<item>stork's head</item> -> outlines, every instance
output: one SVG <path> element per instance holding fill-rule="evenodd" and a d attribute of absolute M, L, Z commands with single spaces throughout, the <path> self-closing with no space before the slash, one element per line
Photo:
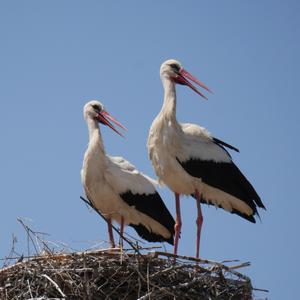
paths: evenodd
<path fill-rule="evenodd" d="M 161 66 L 160 70 L 160 74 L 161 78 L 165 77 L 168 78 L 174 82 L 178 84 L 186 85 L 196 92 L 198 94 L 204 98 L 207 99 L 207 97 L 198 90 L 189 80 L 193 81 L 195 83 L 206 90 L 210 92 L 212 91 L 206 86 L 206 85 L 201 82 L 182 67 L 181 63 L 173 59 L 172 59 L 165 61 Z"/>
<path fill-rule="evenodd" d="M 92 100 L 85 104 L 83 111 L 85 120 L 92 119 L 97 121 L 100 123 L 109 127 L 118 134 L 122 136 L 123 136 L 114 126 L 112 123 L 126 130 L 127 130 L 125 127 L 109 114 L 104 108 L 103 104 L 100 102 L 96 100 Z"/>

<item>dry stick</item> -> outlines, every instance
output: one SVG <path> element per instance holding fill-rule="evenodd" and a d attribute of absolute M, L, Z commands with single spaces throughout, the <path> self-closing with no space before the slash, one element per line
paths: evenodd
<path fill-rule="evenodd" d="M 27 283 L 29 291 L 30 297 L 33 298 L 32 292 L 31 289 L 28 278 L 27 281 Z"/>
<path fill-rule="evenodd" d="M 22 257 L 24 259 L 34 258 L 37 256 L 35 255 L 25 256 L 19 255 L 21 256 L 14 256 L 2 258 L 0 258 L 0 261 L 10 260 L 14 260 L 19 259 Z"/>
<path fill-rule="evenodd" d="M 27 248 L 28 254 L 29 257 L 30 253 L 29 241 L 30 239 L 35 250 L 36 254 L 38 254 L 38 249 L 37 249 L 34 241 L 30 233 L 31 233 L 31 229 L 25 224 L 21 218 L 17 218 L 17 220 L 23 227 L 27 233 L 27 244 L 28 250 Z"/>
<path fill-rule="evenodd" d="M 44 249 L 51 253 L 52 253 L 51 249 L 48 246 L 38 235 L 39 234 L 43 234 L 45 235 L 47 233 L 37 232 L 33 231 L 29 226 L 25 224 L 23 220 L 21 218 L 17 218 L 17 220 L 23 227 L 27 233 L 28 237 L 31 241 L 33 245 L 37 255 L 39 252 L 37 248 L 36 244 L 33 239 L 31 235 L 31 234 L 36 238 L 37 244 L 38 246 L 38 241 L 40 241 L 44 247 Z M 30 254 L 28 251 L 28 257 Z M 28 250 L 29 251 L 29 247 Z"/>
<path fill-rule="evenodd" d="M 139 246 L 139 249 L 142 250 L 149 250 L 158 249 L 162 249 L 162 246 L 155 246 L 143 247 Z M 123 249 L 125 252 L 128 251 L 133 250 L 129 248 L 123 248 Z"/>
<path fill-rule="evenodd" d="M 246 263 L 242 263 L 238 265 L 227 267 L 231 270 L 242 268 L 247 267 L 251 265 L 250 262 L 244 262 Z"/>
<path fill-rule="evenodd" d="M 225 264 L 224 263 L 238 262 L 241 260 L 235 259 L 233 260 L 224 260 L 219 263 Z"/>
<path fill-rule="evenodd" d="M 113 230 L 126 242 L 135 250 L 137 254 L 143 258 L 145 260 L 146 260 L 140 252 L 138 248 L 134 246 L 134 245 L 131 241 L 124 237 L 117 228 L 113 225 L 112 226 Z M 88 200 L 81 196 L 80 195 L 80 199 L 90 206 L 91 208 L 95 210 L 98 215 L 108 224 L 108 221 L 106 219 L 98 209 L 94 206 L 92 202 Z"/>
<path fill-rule="evenodd" d="M 155 276 L 160 275 L 164 273 L 166 273 L 170 271 L 173 271 L 177 269 L 186 268 L 186 265 L 182 265 L 174 266 L 172 264 L 172 266 L 166 269 L 161 270 L 154 273 L 150 275 L 150 278 L 154 278 Z"/>
<path fill-rule="evenodd" d="M 55 287 L 61 295 L 61 296 L 65 298 L 66 296 L 62 291 L 56 282 L 47 275 L 46 274 L 42 274 L 41 276 L 49 280 Z"/>
<path fill-rule="evenodd" d="M 8 253 L 8 257 L 7 257 L 0 259 L 4 261 L 4 262 L 2 266 L 2 268 L 7 267 L 9 263 L 7 265 L 7 262 L 13 254 L 17 254 L 15 250 L 15 245 L 17 241 L 16 237 L 13 233 L 12 235 L 12 245 L 9 255 Z M 18 259 L 21 257 L 19 256 L 17 257 L 15 258 Z"/>
<path fill-rule="evenodd" d="M 269 293 L 269 290 L 265 289 L 255 288 L 251 288 L 255 291 L 259 291 Z"/>
<path fill-rule="evenodd" d="M 56 268 L 46 268 L 42 269 L 46 272 L 50 272 L 53 271 L 54 273 L 54 271 L 58 273 L 65 272 L 71 272 L 69 271 L 77 273 L 89 272 L 93 272 L 94 270 L 93 268 L 85 267 L 83 268 L 58 268 L 60 269 Z"/>
<path fill-rule="evenodd" d="M 143 296 L 138 298 L 137 300 L 141 300 L 152 299 L 150 298 L 151 294 L 155 291 L 152 291 L 147 293 Z"/>
<path fill-rule="evenodd" d="M 140 297 L 142 287 L 141 283 L 141 279 L 138 275 L 138 297 Z"/>
<path fill-rule="evenodd" d="M 88 272 L 84 271 L 84 284 L 87 296 L 88 296 L 89 299 L 90 297 L 90 289 L 88 281 L 87 273 Z M 86 267 L 86 256 L 84 253 L 83 258 L 83 265 L 85 269 Z"/>
<path fill-rule="evenodd" d="M 150 289 L 150 285 L 149 270 L 149 263 L 147 263 L 147 288 L 148 292 Z"/>

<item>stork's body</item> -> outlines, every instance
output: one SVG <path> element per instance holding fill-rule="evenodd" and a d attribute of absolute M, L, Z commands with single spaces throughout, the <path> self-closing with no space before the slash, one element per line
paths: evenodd
<path fill-rule="evenodd" d="M 199 94 L 203 96 L 185 77 L 190 79 L 208 90 L 204 85 L 183 69 L 177 61 L 169 60 L 161 65 L 161 77 L 165 93 L 162 109 L 153 122 L 150 131 L 148 139 L 148 153 L 160 182 L 166 185 L 175 193 L 176 207 L 175 245 L 174 250 L 176 255 L 181 226 L 180 205 L 179 198 L 180 194 L 191 195 L 196 199 L 198 216 L 196 221 L 197 225 L 197 236 L 196 257 L 199 257 L 199 248 L 201 228 L 203 220 L 200 203 L 212 204 L 239 215 L 250 221 L 255 223 L 254 215 L 257 211 L 256 206 L 264 207 L 259 197 L 252 186 L 235 165 L 225 147 L 238 151 L 232 146 L 212 137 L 206 129 L 193 124 L 179 124 L 176 118 L 176 83 L 187 85 Z"/>
<path fill-rule="evenodd" d="M 104 216 L 108 221 L 108 229 L 111 245 L 114 246 L 111 224 L 113 220 L 121 224 L 121 230 L 127 225 L 132 226 L 142 238 L 152 242 L 162 241 L 166 241 L 173 244 L 174 226 L 174 221 L 171 215 L 165 206 L 152 181 L 146 176 L 141 173 L 132 165 L 127 161 L 121 157 L 113 157 L 106 155 L 98 122 L 100 122 L 116 130 L 108 120 L 112 120 L 119 125 L 103 108 L 102 104 L 97 101 L 92 101 L 87 103 L 84 109 L 84 115 L 88 125 L 89 133 L 89 144 L 85 154 L 81 174 L 83 184 L 87 197 L 93 204 Z"/>

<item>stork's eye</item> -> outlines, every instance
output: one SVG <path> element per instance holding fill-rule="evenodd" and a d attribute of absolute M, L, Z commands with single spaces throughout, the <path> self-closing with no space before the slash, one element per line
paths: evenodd
<path fill-rule="evenodd" d="M 101 111 L 101 109 L 99 105 L 95 104 L 91 106 L 97 111 Z"/>
<path fill-rule="evenodd" d="M 170 64 L 170 66 L 175 72 L 179 72 L 180 68 L 177 64 Z"/>

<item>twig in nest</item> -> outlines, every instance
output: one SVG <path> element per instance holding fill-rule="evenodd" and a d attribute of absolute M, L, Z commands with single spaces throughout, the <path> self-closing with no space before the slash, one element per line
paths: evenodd
<path fill-rule="evenodd" d="M 259 291 L 269 293 L 269 290 L 265 289 L 255 288 L 252 289 L 255 291 Z"/>
<path fill-rule="evenodd" d="M 56 282 L 47 275 L 46 274 L 42 274 L 41 276 L 47 279 L 54 285 L 57 290 L 61 295 L 61 296 L 65 298 L 66 296 L 62 291 Z"/>
<path fill-rule="evenodd" d="M 247 267 L 251 265 L 250 262 L 244 262 L 246 263 L 242 263 L 238 265 L 234 266 L 227 267 L 231 270 L 242 268 Z"/>
<path fill-rule="evenodd" d="M 17 253 L 16 253 L 15 249 L 15 245 L 17 242 L 17 238 L 13 233 L 12 236 L 12 246 L 10 252 L 7 257 L 6 257 L 2 259 L 0 259 L 4 261 L 2 267 L 3 268 L 7 267 L 9 265 L 9 261 L 14 254 L 18 255 L 19 256 L 15 258 L 18 259 L 19 259 L 20 255 Z"/>
<path fill-rule="evenodd" d="M 27 234 L 27 238 L 28 242 L 27 241 L 28 252 L 28 256 L 30 256 L 30 251 L 29 240 L 30 240 L 35 250 L 35 251 L 37 255 L 40 251 L 38 249 L 39 245 L 39 241 L 43 246 L 43 250 L 48 251 L 46 252 L 52 253 L 52 251 L 47 244 L 39 235 L 41 234 L 46 235 L 46 233 L 33 231 L 29 226 L 25 224 L 23 220 L 21 218 L 17 218 L 17 221 L 22 225 L 25 230 Z M 33 237 L 35 238 L 36 242 L 34 241 Z"/>
<path fill-rule="evenodd" d="M 178 265 L 176 266 L 172 265 L 171 267 L 161 270 L 155 273 L 151 274 L 150 278 L 152 278 L 158 275 L 162 275 L 163 273 L 167 273 L 172 270 L 173 271 L 177 269 L 185 268 L 187 266 L 183 265 Z"/>
<path fill-rule="evenodd" d="M 29 293 L 31 298 L 33 298 L 33 297 L 30 285 L 28 278 L 27 280 L 28 287 Z"/>

